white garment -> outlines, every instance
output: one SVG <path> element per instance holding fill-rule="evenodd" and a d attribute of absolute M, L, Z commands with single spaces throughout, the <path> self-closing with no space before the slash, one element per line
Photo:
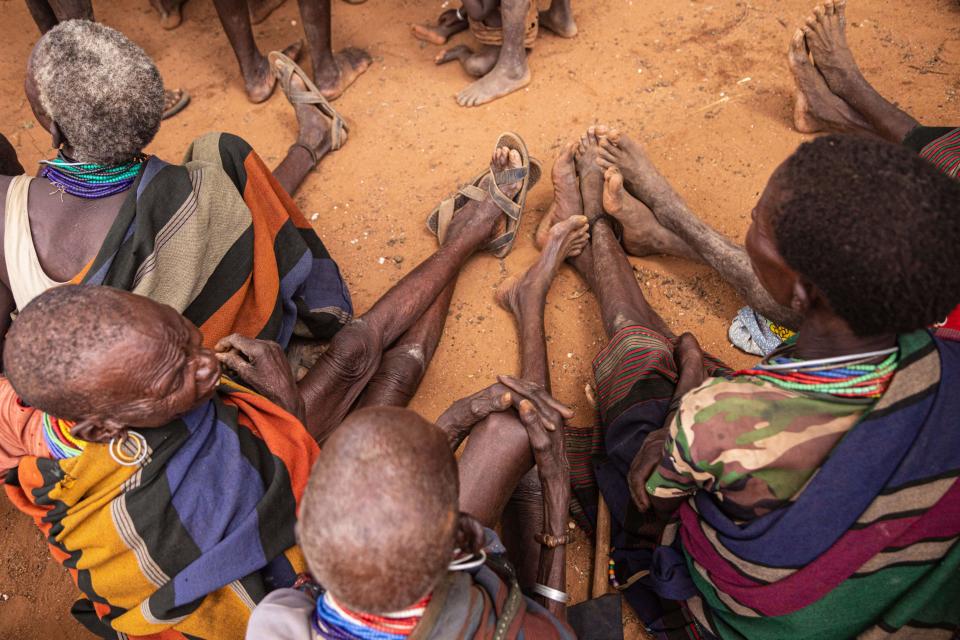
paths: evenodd
<path fill-rule="evenodd" d="M 311 617 L 316 602 L 307 594 L 299 590 L 290 588 L 281 588 L 273 591 L 266 595 L 252 612 L 245 635 L 246 640 L 311 640 L 314 636 L 311 624 Z"/>
<path fill-rule="evenodd" d="M 36 251 L 30 227 L 28 208 L 28 194 L 30 185 L 33 178 L 24 174 L 12 178 L 7 191 L 5 208 L 4 243 L 5 260 L 10 287 L 18 310 L 22 309 L 34 298 L 48 289 L 65 284 L 49 278 L 40 264 Z"/>

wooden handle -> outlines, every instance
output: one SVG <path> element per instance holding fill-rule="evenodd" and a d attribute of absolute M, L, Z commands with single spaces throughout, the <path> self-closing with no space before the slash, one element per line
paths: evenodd
<path fill-rule="evenodd" d="M 608 570 L 610 543 L 611 517 L 609 508 L 600 493 L 598 504 L 595 555 L 594 559 L 592 593 L 592 598 L 597 598 L 607 593 L 609 589 Z"/>

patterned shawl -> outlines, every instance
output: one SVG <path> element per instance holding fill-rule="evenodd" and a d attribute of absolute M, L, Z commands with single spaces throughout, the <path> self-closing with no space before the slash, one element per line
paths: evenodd
<path fill-rule="evenodd" d="M 242 638 L 251 610 L 270 590 L 291 585 L 306 565 L 295 542 L 294 526 L 298 504 L 319 449 L 300 423 L 292 416 L 260 396 L 225 382 L 214 398 L 162 428 L 140 430 L 151 448 L 147 463 L 139 467 L 120 466 L 110 458 L 106 445 L 88 444 L 82 455 L 60 461 L 28 457 L 7 478 L 6 491 L 16 507 L 33 517 L 49 543 L 53 557 L 65 566 L 92 605 L 104 629 L 131 638 L 146 637 L 166 640 Z"/>
<path fill-rule="evenodd" d="M 952 638 L 960 625 L 960 434 L 957 419 L 960 409 L 960 343 L 937 340 L 925 331 L 900 336 L 901 366 L 885 394 L 839 444 L 791 504 L 745 524 L 727 518 L 709 494 L 700 491 L 680 509 L 679 535 L 683 556 L 672 554 L 679 545 L 658 549 L 654 573 L 664 578 L 659 591 L 670 598 L 685 598 L 699 622 L 721 638 L 771 639 L 819 637 L 842 638 Z"/>
<path fill-rule="evenodd" d="M 211 347 L 221 338 L 232 333 L 275 341 L 286 347 L 296 327 L 299 336 L 329 339 L 353 315 L 350 296 L 337 267 L 313 229 L 258 156 L 244 140 L 230 134 L 212 133 L 197 139 L 188 150 L 183 167 L 169 164 L 151 157 L 134 184 L 97 256 L 72 282 L 105 285 L 136 293 L 173 307 L 200 328 L 206 346 Z"/>

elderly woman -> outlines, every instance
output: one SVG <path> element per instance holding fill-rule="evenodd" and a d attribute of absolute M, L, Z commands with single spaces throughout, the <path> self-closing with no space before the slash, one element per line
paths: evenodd
<path fill-rule="evenodd" d="M 102 284 L 138 293 L 175 307 L 199 327 L 208 347 L 232 333 L 274 340 L 286 346 L 294 332 L 313 338 L 329 338 L 352 314 L 350 299 L 337 267 L 289 196 L 330 148 L 332 132 L 343 142 L 342 126 L 335 129 L 314 103 L 295 106 L 300 129 L 297 140 L 272 175 L 249 145 L 234 135 L 214 133 L 197 139 L 187 152 L 184 165 L 173 165 L 142 152 L 158 131 L 163 105 L 163 87 L 157 68 L 143 50 L 114 29 L 89 21 L 71 20 L 54 27 L 37 42 L 28 64 L 25 92 L 38 122 L 50 133 L 57 156 L 43 162 L 39 176 L 0 177 L 0 232 L 3 238 L 0 265 L 0 334 L 5 334 L 11 314 L 47 288 L 67 282 Z M 309 96 L 299 76 L 291 75 L 285 86 Z"/>
<path fill-rule="evenodd" d="M 960 301 L 960 185 L 902 146 L 850 136 L 828 136 L 803 145 L 774 172 L 756 206 L 746 240 L 747 258 L 766 296 L 798 317 L 798 336 L 753 367 L 734 373 L 705 358 L 691 335 L 676 339 L 665 322 L 646 304 L 609 222 L 601 216 L 592 226 L 592 245 L 574 262 L 598 293 L 611 341 L 594 361 L 601 430 L 587 440 L 600 445 L 593 457 L 571 454 L 572 476 L 592 475 L 612 513 L 615 571 L 627 598 L 659 638 L 952 638 L 960 626 L 960 432 L 957 428 L 960 345 L 926 329 Z M 578 168 L 584 212 L 590 219 L 600 213 L 604 176 L 599 161 L 604 144 L 593 131 L 586 137 Z M 639 145 L 620 135 L 615 146 L 632 152 L 630 179 L 657 205 L 674 193 Z M 619 300 L 604 294 L 619 265 L 624 285 Z M 588 483 L 579 480 L 575 489 L 588 513 L 591 507 Z M 657 525 L 671 519 L 656 551 Z"/>

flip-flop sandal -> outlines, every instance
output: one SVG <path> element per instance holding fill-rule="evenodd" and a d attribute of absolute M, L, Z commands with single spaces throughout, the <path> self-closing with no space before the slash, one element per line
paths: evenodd
<path fill-rule="evenodd" d="M 177 114 L 189 104 L 191 97 L 187 92 L 181 89 L 173 90 L 168 90 L 164 89 L 165 108 L 161 117 L 162 120 L 167 119 Z M 166 106 L 169 101 L 170 107 Z"/>
<path fill-rule="evenodd" d="M 331 124 L 331 150 L 335 151 L 341 148 L 345 142 L 345 135 L 349 129 L 344 119 L 330 104 L 310 78 L 297 63 L 279 51 L 274 51 L 269 54 L 268 58 L 271 68 L 288 100 L 292 105 L 303 104 L 313 104 L 325 116 Z M 307 87 L 307 91 L 293 90 L 291 84 L 292 75 L 297 74 Z"/>
<path fill-rule="evenodd" d="M 542 174 L 542 164 L 537 160 L 529 156 L 525 143 L 517 134 L 506 132 L 499 137 L 494 149 L 505 147 L 518 151 L 521 155 L 522 163 L 520 167 L 495 172 L 490 168 L 480 173 L 469 183 L 461 187 L 454 196 L 443 201 L 429 216 L 427 222 L 428 229 L 443 243 L 450 223 L 454 217 L 470 200 L 481 201 L 491 198 L 506 216 L 506 222 L 504 232 L 485 246 L 485 250 L 491 252 L 498 258 L 502 258 L 509 254 L 516 239 L 528 191 L 536 185 Z M 511 184 L 522 180 L 521 189 L 511 198 L 506 196 L 500 189 L 500 185 Z M 485 190 L 480 185 L 488 175 L 493 177 Z"/>

